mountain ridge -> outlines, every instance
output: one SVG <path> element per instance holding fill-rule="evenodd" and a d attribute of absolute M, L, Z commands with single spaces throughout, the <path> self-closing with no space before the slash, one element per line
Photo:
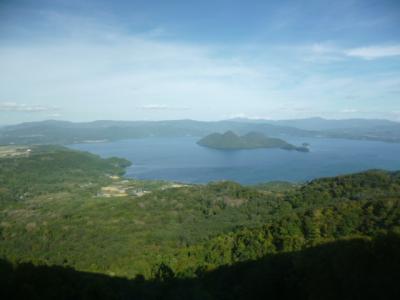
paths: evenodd
<path fill-rule="evenodd" d="M 284 121 L 252 120 L 232 120 L 210 121 L 182 120 L 148 121 L 124 121 L 102 120 L 90 122 L 74 122 L 54 120 L 48 120 L 36 122 L 30 122 L 0 127 L 0 145 L 17 144 L 64 144 L 83 143 L 88 140 L 100 140 L 111 141 L 123 139 L 150 137 L 179 137 L 192 136 L 201 137 L 214 132 L 222 133 L 231 130 L 243 135 L 251 131 L 256 131 L 271 136 L 317 137 L 330 138 L 341 138 L 359 140 L 367 140 L 400 143 L 400 123 L 387 120 L 363 119 L 335 120 L 328 120 L 320 118 L 310 118 Z"/>

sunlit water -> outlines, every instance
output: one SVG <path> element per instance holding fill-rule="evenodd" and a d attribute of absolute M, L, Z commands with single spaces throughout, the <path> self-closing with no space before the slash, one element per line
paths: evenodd
<path fill-rule="evenodd" d="M 310 143 L 310 152 L 306 153 L 276 149 L 234 150 L 227 151 L 215 150 L 199 146 L 195 143 L 199 138 L 187 137 L 181 138 L 151 138 L 124 140 L 106 143 L 69 145 L 71 148 L 88 151 L 104 157 L 116 156 L 126 158 L 134 164 L 127 169 L 126 176 L 141 179 L 159 179 L 192 183 L 202 183 L 219 180 L 233 180 L 245 184 L 252 184 L 261 182 L 282 180 L 287 181 L 305 181 L 315 178 L 350 173 L 377 168 L 391 170 L 400 170 L 400 144 L 379 142 L 315 138 L 284 138 L 289 142 L 298 145 L 304 142 Z"/>

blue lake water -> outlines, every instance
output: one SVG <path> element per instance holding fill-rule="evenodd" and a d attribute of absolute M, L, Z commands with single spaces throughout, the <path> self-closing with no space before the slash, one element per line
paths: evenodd
<path fill-rule="evenodd" d="M 294 138 L 284 137 L 288 142 L 298 145 L 304 142 L 309 143 L 311 152 L 307 153 L 277 149 L 232 150 L 228 151 L 215 150 L 199 146 L 195 143 L 199 138 L 189 137 L 180 138 L 151 138 L 124 140 L 112 142 L 91 144 L 78 144 L 70 145 L 71 148 L 92 152 L 103 157 L 116 156 L 126 158 L 134 164 L 127 169 L 126 176 L 139 179 L 156 179 L 192 183 L 204 183 L 219 180 L 232 180 L 245 184 L 251 184 L 270 181 L 284 181 L 301 182 L 320 177 L 332 176 L 372 169 L 400 170 L 400 144 L 366 141 L 318 138 Z"/>

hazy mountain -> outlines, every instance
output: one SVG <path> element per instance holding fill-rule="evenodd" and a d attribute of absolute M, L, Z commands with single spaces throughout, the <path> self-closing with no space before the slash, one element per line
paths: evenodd
<path fill-rule="evenodd" d="M 177 137 L 190 136 L 203 137 L 212 133 L 221 133 L 231 130 L 241 135 L 251 132 L 258 132 L 270 136 L 322 137 L 385 141 L 390 142 L 400 142 L 400 123 L 384 120 L 353 119 L 347 120 L 327 120 L 318 118 L 289 120 L 279 121 L 236 119 L 210 122 L 190 120 L 152 121 L 121 121 L 101 120 L 92 122 L 78 123 L 51 120 L 25 123 L 0 128 L 0 144 L 66 144 L 109 140 L 150 137 Z"/>
<path fill-rule="evenodd" d="M 312 136 L 316 133 L 295 128 L 265 124 L 259 124 L 241 123 L 229 121 L 205 122 L 190 120 L 160 121 L 97 121 L 86 123 L 75 123 L 64 121 L 60 121 L 48 120 L 48 121 L 25 123 L 6 127 L 0 130 L 0 144 L 45 144 L 50 143 L 63 144 L 104 140 L 113 140 L 133 138 L 152 137 L 171 137 L 194 136 L 201 137 L 214 132 L 224 132 L 228 130 L 233 130 L 241 134 L 251 131 L 255 131 L 270 135 L 279 135 Z"/>
<path fill-rule="evenodd" d="M 240 123 L 263 124 L 268 124 L 278 126 L 282 126 L 315 132 L 318 132 L 318 136 L 333 138 L 358 139 L 363 140 L 373 140 L 391 142 L 400 142 L 400 123 L 388 120 L 380 119 L 344 119 L 340 120 L 330 119 L 325 119 L 317 117 L 313 118 L 286 120 L 253 120 L 240 118 L 238 119 L 232 119 L 231 121 Z"/>
<path fill-rule="evenodd" d="M 371 128 L 397 126 L 399 127 L 400 123 L 388 120 L 382 119 L 326 119 L 318 117 L 314 117 L 312 118 L 280 120 L 255 119 L 239 118 L 231 119 L 230 121 L 245 123 L 268 124 L 282 126 L 293 127 L 305 130 L 317 131 L 326 130 L 340 129 L 357 128 L 362 128 L 364 129 Z"/>

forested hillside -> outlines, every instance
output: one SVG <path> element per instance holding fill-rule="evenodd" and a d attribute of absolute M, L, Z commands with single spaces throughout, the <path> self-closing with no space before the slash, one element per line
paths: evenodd
<path fill-rule="evenodd" d="M 150 299 L 262 299 L 267 293 L 271 299 L 364 299 L 369 295 L 390 297 L 396 293 L 400 267 L 400 173 L 374 170 L 358 174 L 320 179 L 301 185 L 281 183 L 252 186 L 244 186 L 231 182 L 218 182 L 205 185 L 186 185 L 174 183 L 128 180 L 120 176 L 129 162 L 115 158 L 103 159 L 91 154 L 50 146 L 35 146 L 23 155 L 0 158 L 0 246 L 2 290 L 7 299 L 15 295 L 25 298 L 40 299 L 47 298 L 124 299 L 129 298 Z"/>
<path fill-rule="evenodd" d="M 13 156 L 0 158 L 0 202 L 13 200 L 17 201 L 48 193 L 61 191 L 66 192 L 74 190 L 82 183 L 93 185 L 107 182 L 109 175 L 122 175 L 124 172 L 124 168 L 130 165 L 129 161 L 119 158 L 102 159 L 95 155 L 85 152 L 73 151 L 62 147 L 54 146 L 35 146 L 24 150 L 26 154 L 22 156 Z"/>
<path fill-rule="evenodd" d="M 374 238 L 357 238 L 341 240 L 305 249 L 301 251 L 273 254 L 260 259 L 223 267 L 210 271 L 199 270 L 194 278 L 175 277 L 165 266 L 151 281 L 139 276 L 132 280 L 115 276 L 82 272 L 69 268 L 54 266 L 35 266 L 29 263 L 13 265 L 5 261 L 0 261 L 0 280 L 2 284 L 0 294 L 3 299 L 147 299 L 246 299 L 325 299 L 330 300 L 343 299 L 347 300 L 384 299 L 397 299 L 400 294 L 399 280 L 400 264 L 399 258 L 400 236 L 393 234 L 384 234 Z"/>

